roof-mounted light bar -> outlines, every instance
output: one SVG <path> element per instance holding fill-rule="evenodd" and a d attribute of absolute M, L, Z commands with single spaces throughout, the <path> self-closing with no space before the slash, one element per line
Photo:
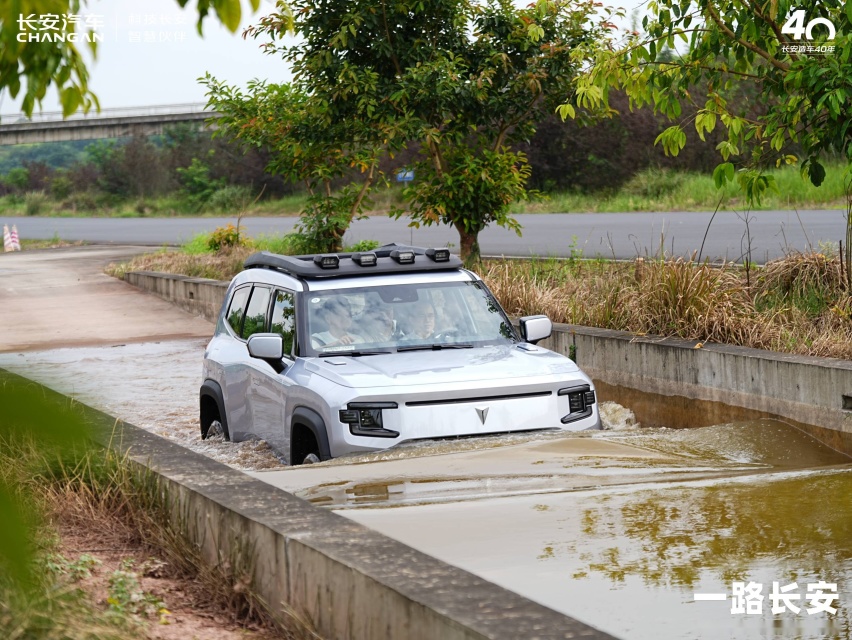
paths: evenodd
<path fill-rule="evenodd" d="M 449 249 L 445 248 L 429 248 L 431 249 L 426 249 L 425 253 L 432 261 L 437 262 L 448 262 L 450 259 L 450 253 Z"/>
<path fill-rule="evenodd" d="M 316 265 L 323 269 L 337 269 L 339 266 L 339 257 L 335 254 L 326 254 L 314 256 L 313 261 Z"/>
<path fill-rule="evenodd" d="M 463 268 L 463 264 L 457 256 L 451 254 L 446 248 L 430 249 L 393 244 L 388 244 L 372 250 L 354 253 L 289 256 L 275 254 L 267 252 L 257 252 L 245 260 L 245 268 L 263 268 L 272 269 L 301 278 L 340 278 L 412 272 L 442 271 Z"/>
<path fill-rule="evenodd" d="M 390 257 L 399 264 L 413 264 L 415 261 L 415 252 L 412 250 L 394 250 L 390 252 Z"/>
<path fill-rule="evenodd" d="M 372 267 L 378 265 L 378 260 L 377 255 L 373 252 L 358 252 L 351 255 L 351 260 L 362 267 Z"/>

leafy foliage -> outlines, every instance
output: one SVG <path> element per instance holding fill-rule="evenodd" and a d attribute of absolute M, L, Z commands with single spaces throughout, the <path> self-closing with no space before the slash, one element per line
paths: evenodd
<path fill-rule="evenodd" d="M 219 81 L 208 74 L 203 81 L 208 89 L 208 105 L 222 115 L 217 122 L 220 133 L 227 133 L 247 145 L 272 150 L 267 170 L 281 175 L 290 180 L 304 183 L 309 195 L 298 230 L 305 238 L 307 252 L 333 252 L 341 250 L 344 234 L 352 219 L 362 217 L 364 208 L 369 204 L 368 192 L 382 176 L 377 167 L 382 150 L 378 144 L 365 144 L 375 133 L 369 123 L 330 118 L 317 97 L 294 85 L 272 85 L 257 81 L 249 83 L 248 93 Z M 342 189 L 335 191 L 332 186 L 339 180 L 349 181 Z"/>
<path fill-rule="evenodd" d="M 850 104 L 852 93 L 852 3 L 839 0 L 793 2 L 789 0 L 755 3 L 739 0 L 657 0 L 649 4 L 650 15 L 643 20 L 646 37 L 634 36 L 621 46 L 599 50 L 594 64 L 579 83 L 575 99 L 561 111 L 565 117 L 579 109 L 608 113 L 608 94 L 613 87 L 625 90 L 633 106 L 649 105 L 675 123 L 657 138 L 668 154 L 677 155 L 686 143 L 684 128 L 691 125 L 702 138 L 722 125 L 728 134 L 716 147 L 723 162 L 713 175 L 720 186 L 730 181 L 736 164 L 742 167 L 737 181 L 750 203 L 757 203 L 774 184 L 760 170 L 768 166 L 795 163 L 800 159 L 790 151 L 798 146 L 802 151 L 801 171 L 817 187 L 826 176 L 821 160 L 828 153 L 838 153 L 852 164 L 852 138 Z M 729 101 L 731 91 L 746 82 L 759 86 L 758 100 L 766 107 L 763 115 L 749 117 L 742 102 Z M 847 210 L 847 262 L 852 254 L 852 179 Z M 696 104 L 691 88 L 700 83 L 707 85 L 707 97 L 703 104 Z M 660 56 L 664 46 L 673 49 L 679 40 L 689 48 L 678 56 Z M 691 119 L 682 119 L 686 103 L 699 107 Z M 828 22 L 836 28 L 836 35 L 829 42 Z M 813 47 L 824 48 L 824 54 L 813 54 Z M 852 288 L 852 271 L 850 267 L 847 284 Z"/>
<path fill-rule="evenodd" d="M 19 17 L 38 19 L 42 15 L 79 15 L 87 0 L 17 0 L 0 3 L 0 91 L 8 90 L 11 97 L 15 99 L 23 89 L 22 110 L 27 115 L 31 115 L 36 106 L 43 100 L 49 87 L 54 85 L 59 93 L 63 113 L 67 116 L 81 109 L 85 112 L 99 107 L 97 99 L 89 88 L 89 73 L 77 44 L 68 38 L 67 34 L 75 33 L 76 25 L 71 21 L 64 21 L 62 27 L 66 34 L 66 41 L 28 42 L 28 35 L 32 30 L 26 21 L 19 23 Z M 234 33 L 239 26 L 242 13 L 242 0 L 199 0 L 197 4 L 198 31 L 201 35 L 203 21 L 212 10 L 224 26 Z M 97 53 L 97 40 L 84 34 L 76 34 L 89 48 L 94 57 Z M 248 0 L 252 11 L 257 11 L 260 0 Z M 176 0 L 181 7 L 185 7 L 189 0 Z M 20 34 L 24 42 L 17 40 Z"/>
<path fill-rule="evenodd" d="M 207 243 L 208 248 L 212 251 L 218 251 L 224 248 L 237 247 L 243 244 L 239 228 L 231 224 L 222 227 L 218 227 L 211 233 Z"/>
<path fill-rule="evenodd" d="M 290 86 L 253 85 L 247 97 L 208 78 L 212 106 L 224 114 L 230 126 L 255 143 L 275 140 L 279 158 L 270 165 L 329 188 L 331 180 L 354 168 L 364 177 L 357 192 L 354 184 L 334 203 L 330 189 L 312 202 L 303 224 L 308 233 L 328 233 L 338 244 L 347 211 L 351 221 L 379 175 L 375 167 L 381 153 L 397 154 L 410 142 L 419 143 L 423 156 L 413 164 L 417 181 L 406 190 L 413 224 L 452 223 L 460 233 L 462 255 L 468 259 L 478 259 L 478 232 L 492 222 L 517 230 L 519 225 L 508 214 L 509 203 L 525 197 L 529 169 L 525 155 L 510 150 L 511 143 L 530 138 L 536 125 L 570 89 L 570 81 L 592 45 L 611 25 L 597 16 L 594 3 L 541 0 L 520 10 L 507 0 L 402 0 L 392 4 L 379 0 L 357 3 L 335 0 L 319 5 L 308 0 L 299 0 L 292 5 L 298 43 L 283 42 L 290 14 L 280 2 L 277 11 L 247 31 L 251 36 L 269 38 L 266 48 L 292 64 L 295 82 Z"/>

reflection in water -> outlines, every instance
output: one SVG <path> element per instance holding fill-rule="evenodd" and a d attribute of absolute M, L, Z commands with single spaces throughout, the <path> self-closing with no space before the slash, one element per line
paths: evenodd
<path fill-rule="evenodd" d="M 636 592 L 678 592 L 694 618 L 696 629 L 680 631 L 677 637 L 714 638 L 721 632 L 727 637 L 820 638 L 851 639 L 848 603 L 852 586 L 852 471 L 848 465 L 844 470 L 788 474 L 776 479 L 714 482 L 708 486 L 679 486 L 670 488 L 583 496 L 574 505 L 580 524 L 580 538 L 546 543 L 538 558 L 558 560 L 561 556 L 573 581 L 580 585 L 602 577 L 614 599 L 626 603 Z M 730 614 L 732 583 L 753 581 L 763 585 L 763 615 Z M 813 606 L 807 599 L 808 584 L 821 580 L 838 585 L 837 614 L 807 614 L 805 609 Z M 802 612 L 771 615 L 769 594 L 774 580 L 784 586 L 796 581 Z M 695 593 L 727 593 L 728 602 L 690 602 Z M 582 600 L 574 611 L 587 621 L 613 631 L 618 626 L 579 614 L 584 610 Z M 638 637 L 652 637 L 655 624 L 649 623 Z M 639 613 L 628 608 L 627 617 Z"/>
<path fill-rule="evenodd" d="M 648 586 L 681 586 L 693 588 L 702 573 L 709 570 L 723 582 L 745 579 L 747 567 L 766 562 L 785 570 L 775 578 L 794 580 L 798 571 L 806 567 L 827 578 L 848 564 L 852 558 L 852 473 L 814 474 L 774 481 L 718 483 L 708 487 L 681 487 L 599 497 L 597 505 L 582 508 L 583 535 L 598 541 L 612 540 L 616 544 L 600 552 L 582 554 L 589 571 L 599 572 L 615 583 L 623 582 L 626 575 L 638 575 Z"/>

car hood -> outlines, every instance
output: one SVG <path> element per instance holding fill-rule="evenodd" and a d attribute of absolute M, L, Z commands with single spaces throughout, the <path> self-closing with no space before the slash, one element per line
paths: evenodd
<path fill-rule="evenodd" d="M 341 386 L 359 388 L 464 383 L 479 381 L 499 381 L 503 385 L 510 384 L 512 379 L 559 377 L 579 372 L 579 368 L 569 358 L 542 348 L 526 345 L 520 346 L 514 345 L 431 351 L 419 351 L 355 357 L 339 356 L 309 359 L 305 366 L 308 371 L 319 375 Z"/>

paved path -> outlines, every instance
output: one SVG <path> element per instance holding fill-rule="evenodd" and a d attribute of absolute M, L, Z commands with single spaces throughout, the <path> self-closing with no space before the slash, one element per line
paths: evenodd
<path fill-rule="evenodd" d="M 740 261 L 749 248 L 744 216 L 728 211 L 720 211 L 710 224 L 712 212 L 566 214 L 524 214 L 516 216 L 524 228 L 522 237 L 498 227 L 487 228 L 480 236 L 482 250 L 485 255 L 552 256 L 570 256 L 579 252 L 586 257 L 602 256 L 623 259 L 656 254 L 662 249 L 670 255 L 688 256 L 704 247 L 702 257 Z M 22 238 L 47 239 L 57 235 L 66 240 L 151 245 L 177 244 L 197 234 L 233 222 L 235 218 L 5 218 L 0 223 L 16 224 Z M 748 215 L 751 242 L 751 261 L 760 263 L 781 256 L 788 248 L 803 251 L 827 241 L 834 247 L 845 235 L 845 212 L 838 210 L 758 211 Z M 345 239 L 349 242 L 370 239 L 427 246 L 459 245 L 456 230 L 446 226 L 410 228 L 407 219 L 393 220 L 381 215 L 354 222 Z M 250 235 L 290 232 L 298 220 L 292 217 L 252 217 L 242 220 Z"/>
<path fill-rule="evenodd" d="M 110 345 L 161 339 L 211 337 L 213 325 L 205 320 L 191 315 L 160 299 L 140 291 L 103 273 L 103 268 L 111 262 L 120 262 L 144 250 L 138 247 L 105 247 L 91 246 L 65 249 L 29 251 L 0 254 L 0 353 L 4 352 L 90 345 Z"/>

